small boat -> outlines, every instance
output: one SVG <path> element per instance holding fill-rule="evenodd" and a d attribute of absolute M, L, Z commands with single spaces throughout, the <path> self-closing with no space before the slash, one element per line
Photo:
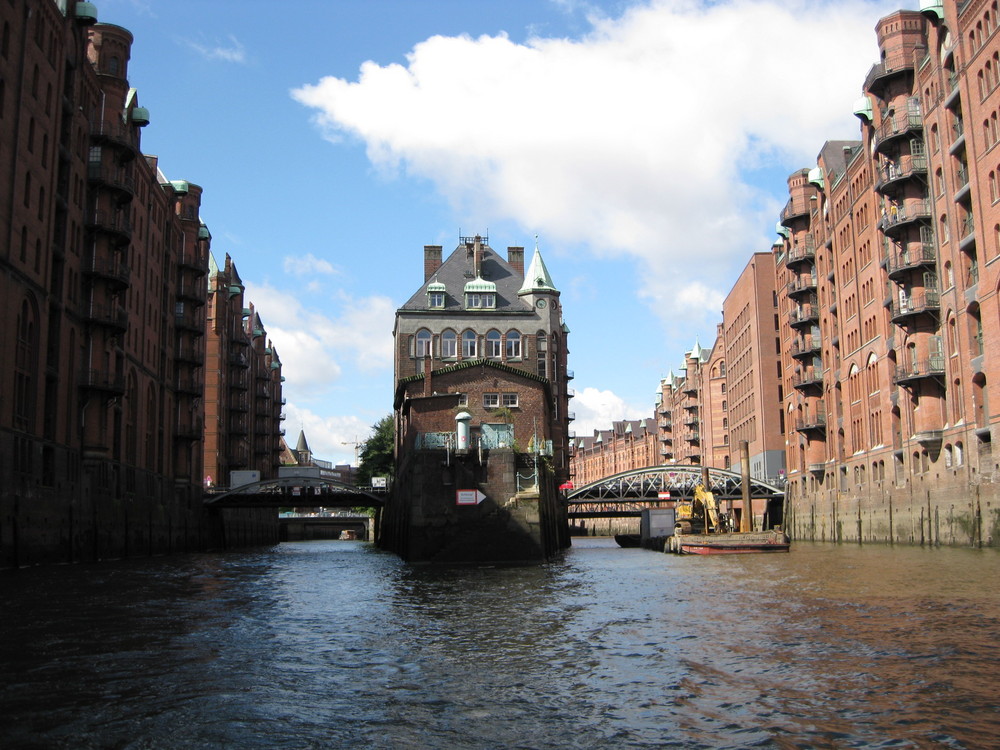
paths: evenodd
<path fill-rule="evenodd" d="M 616 542 L 620 547 L 627 548 L 641 547 L 641 534 L 615 534 L 614 537 Z"/>
<path fill-rule="evenodd" d="M 790 539 L 781 529 L 764 531 L 697 534 L 676 534 L 668 539 L 665 551 L 683 554 L 698 554 L 702 555 L 779 552 L 788 552 L 790 548 Z"/>

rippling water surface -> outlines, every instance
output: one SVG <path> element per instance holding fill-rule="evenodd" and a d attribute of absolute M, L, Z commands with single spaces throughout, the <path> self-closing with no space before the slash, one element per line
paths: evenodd
<path fill-rule="evenodd" d="M 1000 555 L 996 552 L 797 544 L 789 555 L 681 557 L 618 547 L 608 539 L 577 539 L 566 556 L 541 567 L 412 567 L 361 542 L 308 542 L 250 552 L 0 572 L 0 748 L 310 748 L 931 747 L 979 748 L 1000 746 Z"/>

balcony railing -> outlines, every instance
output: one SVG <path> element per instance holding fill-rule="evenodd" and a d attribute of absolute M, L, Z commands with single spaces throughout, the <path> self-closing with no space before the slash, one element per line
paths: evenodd
<path fill-rule="evenodd" d="M 808 334 L 800 339 L 793 340 L 791 346 L 791 357 L 809 357 L 814 355 L 821 350 L 821 342 L 819 338 Z"/>
<path fill-rule="evenodd" d="M 890 277 L 913 268 L 931 266 L 935 264 L 937 259 L 935 248 L 932 243 L 921 243 L 921 245 L 909 248 L 903 252 L 888 256 L 885 260 L 884 264 L 887 272 Z"/>
<path fill-rule="evenodd" d="M 799 389 L 823 385 L 824 370 L 812 368 L 807 369 L 793 374 L 791 381 L 793 387 Z"/>
<path fill-rule="evenodd" d="M 129 266 L 113 258 L 103 258 L 99 257 L 94 259 L 90 267 L 85 271 L 92 276 L 100 278 L 110 282 L 116 289 L 123 289 L 128 287 L 130 283 L 130 271 Z"/>
<path fill-rule="evenodd" d="M 817 287 L 817 279 L 815 275 L 809 275 L 795 278 L 786 285 L 786 291 L 789 296 L 793 296 L 802 293 L 814 291 Z"/>
<path fill-rule="evenodd" d="M 921 294 L 912 294 L 904 299 L 892 298 L 890 304 L 890 318 L 897 323 L 909 317 L 925 313 L 937 313 L 940 308 L 940 296 L 937 290 L 928 290 Z"/>
<path fill-rule="evenodd" d="M 926 199 L 909 200 L 898 206 L 892 206 L 882 217 L 879 222 L 879 229 L 888 234 L 897 228 L 918 220 L 929 220 L 931 216 L 931 210 L 930 201 Z"/>
<path fill-rule="evenodd" d="M 920 112 L 909 111 L 897 113 L 883 121 L 876 132 L 874 142 L 876 148 L 887 140 L 914 132 L 923 128 L 923 120 Z"/>
<path fill-rule="evenodd" d="M 790 325 L 794 327 L 806 324 L 810 324 L 819 320 L 819 315 L 818 310 L 811 304 L 795 308 L 789 314 L 788 320 Z"/>
<path fill-rule="evenodd" d="M 827 423 L 825 411 L 812 414 L 806 414 L 796 419 L 795 426 L 796 431 L 802 432 L 811 431 L 820 431 L 825 430 Z"/>
<path fill-rule="evenodd" d="M 78 385 L 85 388 L 101 392 L 122 394 L 125 393 L 126 388 L 124 375 L 122 375 L 112 372 L 94 369 L 89 369 L 81 372 L 78 377 Z"/>
<path fill-rule="evenodd" d="M 876 190 L 882 191 L 892 183 L 900 180 L 904 180 L 918 174 L 926 174 L 928 169 L 926 156 L 902 156 L 897 163 L 890 163 L 883 166 L 877 172 Z"/>
<path fill-rule="evenodd" d="M 893 383 L 904 384 L 927 378 L 941 378 L 945 372 L 945 358 L 941 355 L 933 355 L 927 359 L 914 362 L 908 365 L 897 366 L 893 378 Z"/>
<path fill-rule="evenodd" d="M 118 331 L 125 332 L 128 328 L 128 314 L 124 307 L 117 305 L 93 305 L 88 311 L 86 317 L 93 324 L 108 327 Z"/>
<path fill-rule="evenodd" d="M 872 66 L 865 78 L 864 89 L 871 90 L 876 84 L 880 84 L 892 77 L 913 70 L 915 66 L 915 60 L 923 59 L 927 50 L 917 49 L 907 53 L 903 52 L 887 56 L 883 61 Z"/>
<path fill-rule="evenodd" d="M 809 233 L 804 236 L 802 241 L 793 244 L 786 256 L 786 265 L 804 261 L 810 261 L 815 259 L 816 252 L 815 239 L 813 234 Z"/>

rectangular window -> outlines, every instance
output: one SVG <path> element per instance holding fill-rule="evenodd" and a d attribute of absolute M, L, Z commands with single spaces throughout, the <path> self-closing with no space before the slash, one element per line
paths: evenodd
<path fill-rule="evenodd" d="M 502 406 L 512 408 L 518 407 L 518 393 L 502 393 Z"/>
<path fill-rule="evenodd" d="M 483 393 L 483 404 L 484 408 L 497 408 L 500 404 L 500 393 Z"/>
<path fill-rule="evenodd" d="M 464 393 L 460 393 L 458 396 L 458 406 L 463 407 L 468 406 L 468 394 Z"/>
<path fill-rule="evenodd" d="M 443 292 L 433 292 L 429 294 L 429 307 L 434 308 L 443 308 L 445 304 L 445 296 Z"/>

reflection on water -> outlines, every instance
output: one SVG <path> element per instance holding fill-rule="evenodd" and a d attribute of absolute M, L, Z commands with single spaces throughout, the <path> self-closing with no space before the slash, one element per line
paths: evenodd
<path fill-rule="evenodd" d="M 406 748 L 805 747 L 988 747 L 1000 741 L 997 644 L 1000 640 L 1000 555 L 996 552 L 797 544 L 790 555 L 680 557 L 617 547 L 610 539 L 578 539 L 566 556 L 541 567 L 412 567 L 361 542 L 305 542 L 254 552 L 15 571 L 0 573 L 0 746 L 6 748 L 343 747 Z"/>

